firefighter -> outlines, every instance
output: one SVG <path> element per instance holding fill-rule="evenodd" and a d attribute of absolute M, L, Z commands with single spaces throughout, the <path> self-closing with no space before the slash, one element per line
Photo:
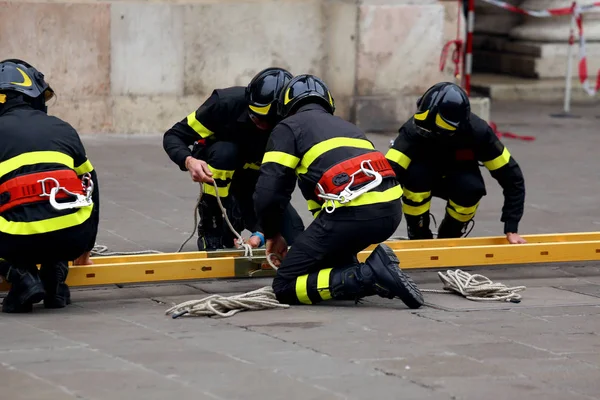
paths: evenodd
<path fill-rule="evenodd" d="M 357 300 L 366 296 L 378 295 L 390 299 L 398 297 L 411 308 L 419 308 L 423 303 L 422 295 L 410 278 L 400 270 L 398 258 L 388 246 L 380 243 L 364 263 L 358 262 L 357 253 L 371 245 L 385 241 L 394 233 L 401 221 L 401 202 L 402 190 L 395 178 L 393 170 L 382 153 L 378 152 L 358 127 L 334 115 L 335 107 L 333 98 L 324 82 L 312 75 L 299 75 L 292 79 L 280 93 L 278 111 L 282 120 L 273 130 L 262 163 L 254 197 L 256 211 L 267 241 L 266 250 L 283 258 L 273 282 L 273 289 L 280 302 L 290 304 L 315 304 L 327 299 Z M 315 219 L 288 250 L 286 240 L 281 234 L 281 221 L 297 182 Z"/>
<path fill-rule="evenodd" d="M 0 62 L 0 256 L 0 273 L 12 286 L 1 307 L 4 313 L 22 313 L 32 311 L 33 304 L 43 301 L 45 308 L 62 308 L 71 303 L 69 288 L 65 282 L 68 272 L 68 262 L 75 260 L 75 264 L 92 264 L 89 257 L 95 243 L 99 220 L 99 192 L 97 176 L 78 134 L 72 126 L 58 118 L 48 115 L 46 103 L 54 96 L 54 91 L 44 79 L 44 75 L 24 60 L 11 59 Z"/>
<path fill-rule="evenodd" d="M 480 169 L 479 161 L 486 167 L 503 188 L 504 198 L 501 220 L 504 224 L 504 233 L 509 243 L 514 244 L 526 243 L 518 233 L 518 226 L 523 214 L 525 194 L 525 188 L 523 174 L 517 162 L 486 122 L 471 112 L 469 98 L 462 88 L 453 83 L 441 82 L 430 87 L 417 102 L 418 109 L 412 118 L 402 125 L 398 135 L 386 155 L 403 187 L 403 209 L 406 219 L 409 239 L 432 239 L 429 214 L 432 195 L 446 200 L 445 215 L 438 229 L 438 238 L 456 238 L 465 236 L 469 222 L 473 220 L 481 199 L 487 192 Z"/>
<path fill-rule="evenodd" d="M 293 76 L 282 68 L 268 68 L 256 74 L 246 88 L 240 86 L 214 90 L 211 95 L 198 109 L 176 124 L 164 134 L 163 146 L 170 159 L 184 171 L 189 171 L 193 181 L 202 183 L 203 195 L 199 210 L 198 238 L 197 245 L 199 251 L 210 251 L 234 246 L 234 237 L 224 220 L 216 198 L 215 181 L 218 188 L 218 194 L 235 229 L 240 232 L 245 228 L 253 232 L 247 243 L 255 248 L 264 245 L 264 236 L 255 216 L 252 195 L 269 135 L 277 120 L 276 108 L 273 104 L 279 91 Z M 291 204 L 286 210 L 284 221 L 285 238 L 293 243 L 295 237 L 304 230 L 304 223 Z"/>

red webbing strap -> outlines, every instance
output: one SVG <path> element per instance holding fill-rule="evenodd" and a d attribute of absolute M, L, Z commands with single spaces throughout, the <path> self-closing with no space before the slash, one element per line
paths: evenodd
<path fill-rule="evenodd" d="M 335 165 L 325 172 L 318 182 L 326 193 L 338 195 L 344 189 L 351 180 L 350 176 L 359 170 L 363 161 L 370 160 L 372 168 L 384 177 L 396 176 L 385 155 L 380 152 L 370 152 L 352 158 Z M 374 178 L 362 173 L 358 173 L 354 178 L 353 186 L 357 186 L 370 181 Z M 314 193 L 321 194 L 317 188 Z"/>
<path fill-rule="evenodd" d="M 59 182 L 60 186 L 73 193 L 84 195 L 84 190 L 81 182 L 74 170 L 56 170 L 54 171 L 47 171 L 19 176 L 11 179 L 0 185 L 0 214 L 10 209 L 20 205 L 29 204 L 49 200 L 48 196 L 40 197 L 44 192 L 42 183 L 38 181 L 44 179 L 51 178 L 55 179 Z M 46 194 L 49 194 L 51 189 L 57 185 L 49 179 L 45 182 L 46 190 Z M 71 196 L 63 191 L 59 191 L 56 195 L 57 199 L 69 198 Z"/>

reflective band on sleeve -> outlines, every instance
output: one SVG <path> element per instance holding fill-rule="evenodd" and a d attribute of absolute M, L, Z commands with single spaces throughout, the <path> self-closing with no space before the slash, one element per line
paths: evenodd
<path fill-rule="evenodd" d="M 504 166 L 509 162 L 511 155 L 507 148 L 505 147 L 501 155 L 490 161 L 483 162 L 484 165 L 488 170 L 493 171 L 498 169 Z"/>
<path fill-rule="evenodd" d="M 196 112 L 195 111 L 193 112 L 187 116 L 187 122 L 190 127 L 203 138 L 207 138 L 214 134 L 214 133 L 204 126 L 201 122 L 197 120 L 196 116 Z"/>
<path fill-rule="evenodd" d="M 262 163 L 263 164 L 270 162 L 278 163 L 279 164 L 290 168 L 295 169 L 300 160 L 299 158 L 287 153 L 278 151 L 269 151 L 271 152 L 266 152 L 263 158 Z"/>
<path fill-rule="evenodd" d="M 75 169 L 75 173 L 76 171 L 77 175 L 82 175 L 86 173 L 88 173 L 94 170 L 94 168 L 89 160 L 88 160 L 76 168 Z"/>
<path fill-rule="evenodd" d="M 389 149 L 387 153 L 386 152 L 386 157 L 387 159 L 396 163 L 402 167 L 402 168 L 407 169 L 410 163 L 411 163 L 411 159 L 403 153 L 395 149 Z"/>

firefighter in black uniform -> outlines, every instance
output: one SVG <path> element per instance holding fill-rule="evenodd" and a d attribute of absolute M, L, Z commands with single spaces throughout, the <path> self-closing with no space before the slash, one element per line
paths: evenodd
<path fill-rule="evenodd" d="M 235 229 L 240 233 L 245 228 L 253 232 L 248 242 L 253 248 L 264 245 L 264 236 L 255 216 L 252 195 L 269 135 L 277 120 L 276 108 L 273 104 L 279 91 L 293 76 L 282 68 L 268 68 L 256 74 L 247 87 L 233 87 L 214 90 L 212 94 L 198 109 L 176 124 L 164 134 L 163 146 L 171 160 L 179 166 L 182 171 L 189 171 L 193 181 L 203 184 L 202 202 L 199 208 L 200 220 L 198 227 L 198 247 L 200 251 L 221 249 L 225 247 L 233 247 L 235 238 L 224 221 L 216 198 L 215 181 L 218 188 L 218 194 Z M 286 210 L 285 227 L 286 239 L 293 243 L 294 238 L 305 229 L 302 220 L 291 204 Z"/>
<path fill-rule="evenodd" d="M 300 75 L 291 80 L 279 95 L 278 108 L 282 121 L 273 129 L 262 164 L 254 196 L 256 211 L 267 241 L 266 252 L 280 255 L 283 259 L 273 282 L 273 289 L 280 302 L 290 304 L 314 304 L 327 299 L 355 300 L 367 296 L 378 295 L 385 298 L 399 298 L 411 308 L 419 308 L 423 303 L 422 295 L 410 278 L 401 271 L 398 260 L 393 251 L 384 244 L 379 244 L 364 263 L 358 262 L 357 253 L 371 245 L 385 241 L 393 234 L 401 221 L 401 201 L 402 191 L 384 154 L 375 150 L 373 145 L 356 126 L 334 115 L 334 101 L 326 85 L 319 79 L 311 75 Z M 316 220 L 298 237 L 288 253 L 287 243 L 281 234 L 282 216 L 294 190 L 297 179 L 302 193 Z"/>
<path fill-rule="evenodd" d="M 454 83 L 441 82 L 429 88 L 417 103 L 418 109 L 414 116 L 399 129 L 399 134 L 386 154 L 403 188 L 403 211 L 406 217 L 409 239 L 431 239 L 429 212 L 432 196 L 439 197 L 447 201 L 445 216 L 438 229 L 438 238 L 455 238 L 464 236 L 468 225 L 474 217 L 481 199 L 487 193 L 479 165 L 481 161 L 503 188 L 504 202 L 501 219 L 508 242 L 512 244 L 525 243 L 518 233 L 518 226 L 523 214 L 525 194 L 524 178 L 519 165 L 486 122 L 470 111 L 470 102 L 466 93 Z"/>
<path fill-rule="evenodd" d="M 96 174 L 77 132 L 71 125 L 55 117 L 47 115 L 46 103 L 55 93 L 44 79 L 44 75 L 24 61 L 13 59 L 0 62 L 0 259 L 0 273 L 12 286 L 2 305 L 2 311 L 8 313 L 31 312 L 33 304 L 43 301 L 46 308 L 62 308 L 70 303 L 70 292 L 65 282 L 68 272 L 68 262 L 74 260 L 76 264 L 91 264 L 89 257 L 95 243 L 99 220 L 99 194 Z"/>

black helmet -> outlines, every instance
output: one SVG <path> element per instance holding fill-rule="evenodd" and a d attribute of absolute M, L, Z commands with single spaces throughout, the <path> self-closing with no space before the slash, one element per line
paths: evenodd
<path fill-rule="evenodd" d="M 54 96 L 54 91 L 44 79 L 44 75 L 28 63 L 18 59 L 7 59 L 0 62 L 0 92 L 5 94 L 0 98 L 0 102 L 4 102 L 7 93 L 16 92 L 23 94 L 26 100 L 30 102 L 35 108 L 46 111 L 45 103 Z"/>
<path fill-rule="evenodd" d="M 277 115 L 277 109 L 273 104 L 277 99 L 281 90 L 294 76 L 286 70 L 281 68 L 272 67 L 263 70 L 254 77 L 246 88 L 246 96 L 249 106 L 250 112 L 260 119 L 274 119 Z"/>
<path fill-rule="evenodd" d="M 316 76 L 308 74 L 303 74 L 295 77 L 289 82 L 281 92 L 279 96 L 278 107 L 278 113 L 283 118 L 287 117 L 293 110 L 307 103 L 318 103 L 325 107 L 332 115 L 335 110 L 335 105 L 334 100 L 328 88 L 324 82 Z"/>
<path fill-rule="evenodd" d="M 440 135 L 452 136 L 468 122 L 470 117 L 470 101 L 465 91 L 459 86 L 453 83 L 447 82 L 441 82 L 428 89 L 422 97 L 418 100 L 417 105 L 418 109 L 413 118 L 420 134 L 427 137 L 439 136 Z"/>

